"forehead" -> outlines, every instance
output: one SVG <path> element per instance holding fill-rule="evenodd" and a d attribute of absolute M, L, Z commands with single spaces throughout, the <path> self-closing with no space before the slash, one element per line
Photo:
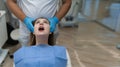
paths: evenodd
<path fill-rule="evenodd" d="M 34 22 L 40 21 L 49 22 L 46 18 L 39 18 Z"/>
<path fill-rule="evenodd" d="M 36 19 L 34 22 L 33 20 L 33 26 L 36 22 L 41 21 L 49 23 L 48 19 L 44 18 L 40 18 Z"/>

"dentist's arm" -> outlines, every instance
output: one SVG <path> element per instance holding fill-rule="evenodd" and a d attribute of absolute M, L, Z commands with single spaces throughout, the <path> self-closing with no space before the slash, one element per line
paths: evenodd
<path fill-rule="evenodd" d="M 26 16 L 23 12 L 19 7 L 16 2 L 16 0 L 7 0 L 7 6 L 14 15 L 22 21 L 23 21 Z"/>
<path fill-rule="evenodd" d="M 34 21 L 34 19 L 29 17 L 24 14 L 24 13 L 19 7 L 16 2 L 16 0 L 7 0 L 7 5 L 11 12 L 18 18 L 22 21 L 23 21 L 26 26 L 29 30 L 31 32 L 35 31 L 34 30 L 34 28 L 32 24 L 32 21 Z"/>
<path fill-rule="evenodd" d="M 60 20 L 66 15 L 69 10 L 71 6 L 72 1 L 70 0 L 62 0 L 62 5 L 57 13 L 56 12 L 56 17 Z"/>
<path fill-rule="evenodd" d="M 56 24 L 66 15 L 70 8 L 71 4 L 71 0 L 62 0 L 63 3 L 59 10 L 54 17 L 48 19 L 50 23 L 50 32 L 54 32 L 56 27 Z"/>

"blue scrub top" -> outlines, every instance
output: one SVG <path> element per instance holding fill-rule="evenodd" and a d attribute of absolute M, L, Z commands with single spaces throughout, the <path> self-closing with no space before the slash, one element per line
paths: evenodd
<path fill-rule="evenodd" d="M 67 65 L 66 49 L 67 48 L 60 46 L 56 46 L 42 45 L 37 45 L 39 46 L 35 46 L 23 47 L 18 50 L 14 53 L 14 59 L 15 67 L 66 67 Z"/>

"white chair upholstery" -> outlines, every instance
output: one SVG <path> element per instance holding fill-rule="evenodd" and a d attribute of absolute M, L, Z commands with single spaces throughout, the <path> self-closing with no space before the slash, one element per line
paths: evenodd
<path fill-rule="evenodd" d="M 69 51 L 66 51 L 68 60 L 67 65 L 67 67 L 72 67 L 70 56 L 68 52 Z"/>

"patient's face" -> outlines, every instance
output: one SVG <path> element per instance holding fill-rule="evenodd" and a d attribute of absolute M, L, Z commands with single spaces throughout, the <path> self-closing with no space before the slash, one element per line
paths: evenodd
<path fill-rule="evenodd" d="M 50 31 L 50 27 L 49 22 L 47 19 L 41 18 L 39 19 L 37 19 L 34 24 L 34 34 L 37 35 L 49 35 Z"/>

